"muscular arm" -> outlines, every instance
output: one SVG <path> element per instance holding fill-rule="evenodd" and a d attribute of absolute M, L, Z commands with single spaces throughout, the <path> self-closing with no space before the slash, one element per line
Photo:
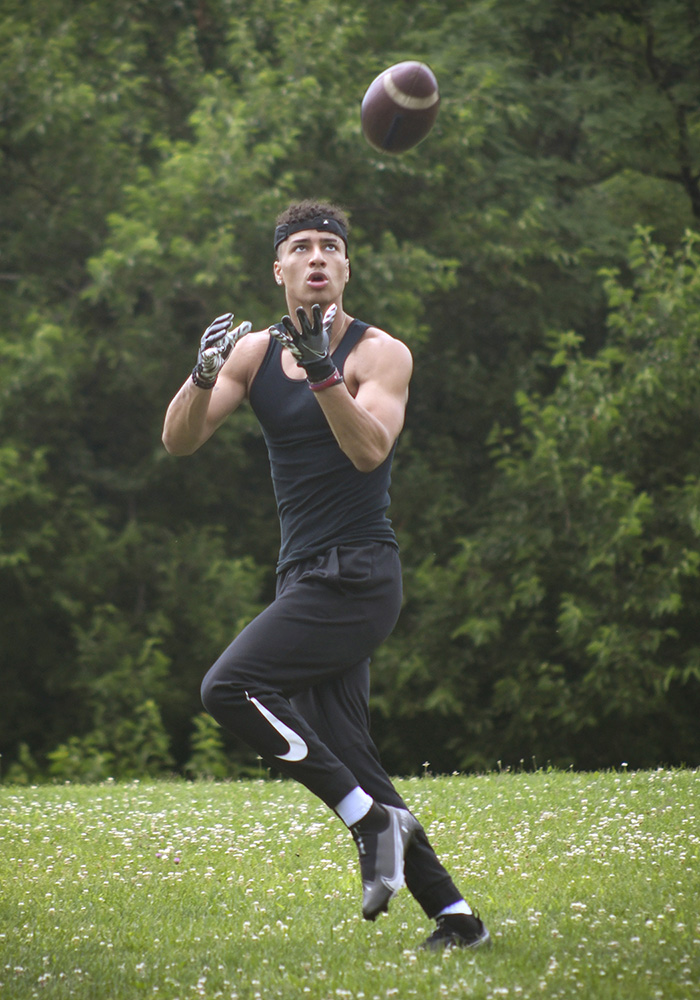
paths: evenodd
<path fill-rule="evenodd" d="M 176 456 L 185 456 L 193 453 L 206 442 L 229 414 L 236 410 L 247 396 L 249 385 L 261 359 L 268 341 L 268 334 L 250 334 L 238 342 L 221 371 L 212 390 L 200 389 L 188 378 L 171 402 L 166 413 L 162 437 L 164 446 L 169 453 Z"/>
<path fill-rule="evenodd" d="M 373 335 L 360 343 L 346 363 L 346 382 L 318 392 L 316 398 L 341 449 L 360 472 L 369 472 L 378 467 L 388 455 L 403 426 L 408 395 L 408 386 L 412 371 L 412 360 L 408 348 L 401 342 L 377 330 Z"/>

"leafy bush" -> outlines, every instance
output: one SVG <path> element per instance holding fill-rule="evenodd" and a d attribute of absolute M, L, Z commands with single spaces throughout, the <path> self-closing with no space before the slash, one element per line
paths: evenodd
<path fill-rule="evenodd" d="M 430 716 L 440 716 L 439 742 L 429 737 L 431 761 L 439 766 L 492 766 L 495 761 L 539 760 L 590 768 L 623 760 L 636 765 L 699 760 L 700 660 L 700 383 L 700 240 L 690 233 L 678 252 L 669 254 L 642 229 L 630 247 L 629 265 L 635 279 L 628 287 L 614 270 L 604 274 L 610 308 L 607 345 L 590 357 L 583 353 L 579 336 L 569 333 L 553 336 L 551 363 L 562 372 L 557 388 L 547 397 L 519 394 L 520 428 L 495 428 L 491 441 L 499 473 L 491 490 L 488 517 L 443 566 L 429 559 L 409 578 L 407 616 L 402 645 L 384 660 L 390 681 L 377 701 L 378 709 L 427 728 Z"/>

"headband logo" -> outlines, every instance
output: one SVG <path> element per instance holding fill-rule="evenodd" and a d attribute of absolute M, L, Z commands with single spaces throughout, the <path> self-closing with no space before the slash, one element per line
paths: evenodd
<path fill-rule="evenodd" d="M 307 229 L 332 232 L 344 242 L 347 254 L 348 244 L 346 227 L 338 220 L 320 217 L 314 217 L 280 225 L 275 229 L 274 240 L 274 248 L 277 249 L 279 245 L 295 233 Z"/>

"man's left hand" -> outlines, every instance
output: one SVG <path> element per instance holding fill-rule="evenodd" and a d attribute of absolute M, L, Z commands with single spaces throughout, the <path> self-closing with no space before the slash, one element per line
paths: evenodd
<path fill-rule="evenodd" d="M 337 370 L 330 356 L 330 343 L 331 329 L 338 308 L 333 302 L 323 315 L 320 305 L 316 304 L 312 307 L 313 325 L 309 320 L 303 307 L 299 307 L 296 312 L 300 330 L 298 330 L 289 316 L 285 315 L 279 324 L 270 327 L 269 332 L 281 345 L 289 350 L 306 373 L 311 383 L 318 383 L 331 376 Z"/>

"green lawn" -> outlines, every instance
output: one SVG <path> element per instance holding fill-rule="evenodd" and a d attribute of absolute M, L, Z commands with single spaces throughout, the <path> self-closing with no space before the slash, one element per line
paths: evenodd
<path fill-rule="evenodd" d="M 700 771 L 660 769 L 652 772 L 583 774 L 547 772 L 414 779 L 397 782 L 466 896 L 480 910 L 492 933 L 494 948 L 474 952 L 425 953 L 417 948 L 432 927 L 405 889 L 392 904 L 389 915 L 367 924 L 360 916 L 361 889 L 354 844 L 339 820 L 301 788 L 290 783 L 255 781 L 220 784 L 172 782 L 0 788 L 0 997 L 4 1000 L 77 997 L 92 1000 L 223 998 L 230 1000 L 303 1000 L 470 997 L 610 1000 L 700 997 L 700 820 Z"/>

